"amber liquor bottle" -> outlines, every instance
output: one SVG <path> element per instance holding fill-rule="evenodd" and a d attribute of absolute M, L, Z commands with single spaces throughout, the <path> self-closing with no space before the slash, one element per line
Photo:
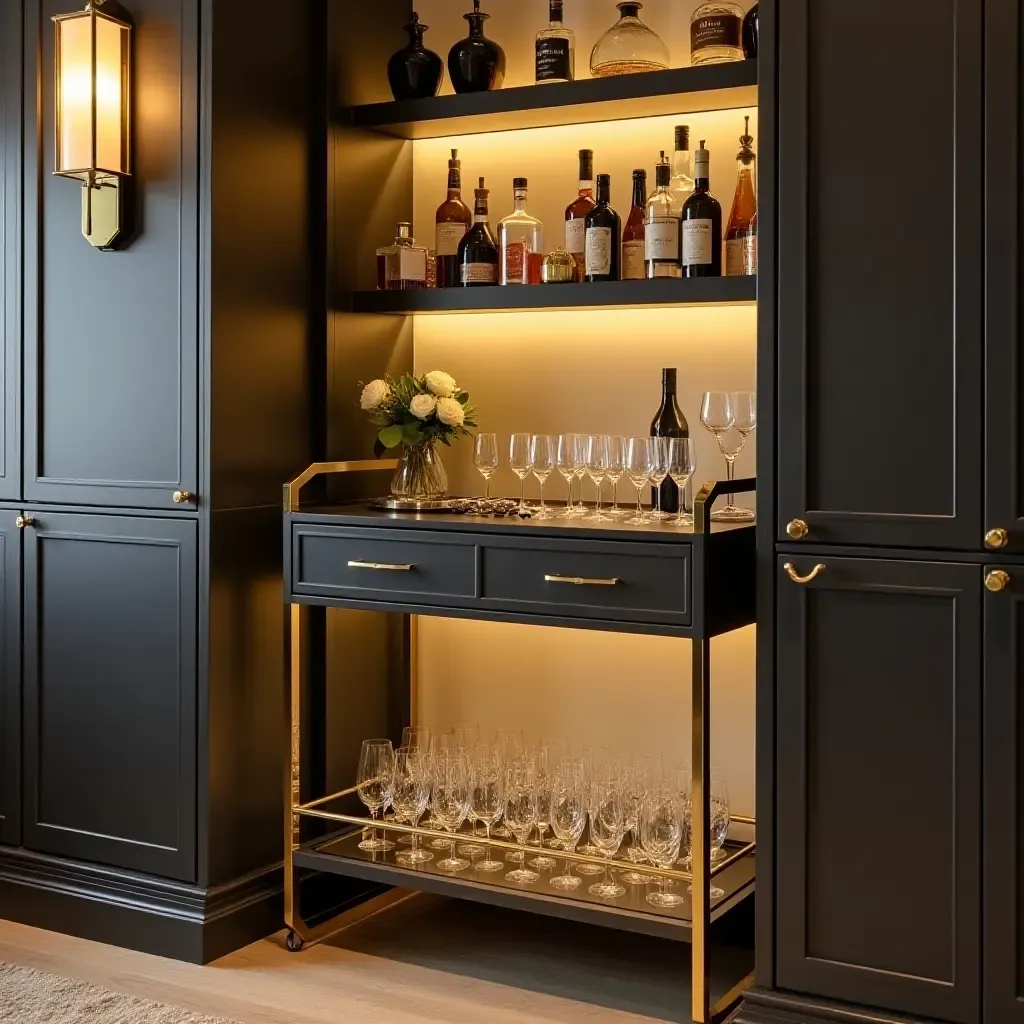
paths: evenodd
<path fill-rule="evenodd" d="M 709 277 L 718 277 L 722 275 L 722 205 L 710 193 L 709 153 L 701 139 L 700 147 L 695 154 L 695 190 L 683 206 L 681 231 L 682 235 L 682 274 L 684 278 Z"/>
<path fill-rule="evenodd" d="M 642 280 L 646 278 L 645 252 L 645 226 L 647 195 L 646 170 L 636 168 L 633 172 L 633 191 L 632 206 L 622 233 L 622 280 Z"/>
<path fill-rule="evenodd" d="M 565 210 L 565 249 L 575 257 L 577 281 L 585 281 L 585 243 L 586 239 L 585 222 L 586 216 L 594 206 L 594 190 L 593 151 L 588 149 L 579 150 L 579 192 L 577 197 Z"/>
<path fill-rule="evenodd" d="M 745 131 L 740 140 L 741 149 L 737 157 L 738 169 L 736 189 L 725 235 L 725 248 L 726 276 L 756 275 L 757 271 L 757 211 L 756 188 L 756 158 L 753 148 L 753 139 L 749 133 L 749 117 L 745 117 Z"/>
<path fill-rule="evenodd" d="M 448 167 L 448 188 L 447 199 L 438 207 L 435 217 L 435 248 L 437 260 L 437 287 L 453 287 L 461 284 L 458 256 L 459 243 L 472 225 L 472 212 L 462 199 L 461 190 L 461 162 L 458 158 L 458 150 L 452 149 Z"/>
<path fill-rule="evenodd" d="M 496 285 L 498 281 L 499 252 L 496 240 L 488 221 L 488 191 L 485 186 L 485 179 L 481 176 L 478 188 L 474 191 L 475 199 L 473 224 L 459 243 L 458 258 L 461 285 L 467 287 Z"/>

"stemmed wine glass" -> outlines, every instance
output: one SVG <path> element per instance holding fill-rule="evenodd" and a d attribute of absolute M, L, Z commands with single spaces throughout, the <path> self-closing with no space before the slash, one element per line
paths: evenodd
<path fill-rule="evenodd" d="M 612 858 L 621 844 L 626 830 L 628 797 L 620 773 L 607 764 L 598 774 L 592 785 L 589 813 L 590 827 L 590 839 L 606 862 L 602 880 L 589 887 L 588 892 L 592 895 L 605 899 L 612 899 L 625 895 L 626 889 L 609 877 L 607 864 Z"/>
<path fill-rule="evenodd" d="M 567 501 L 565 510 L 561 513 L 561 517 L 571 517 L 575 515 L 573 504 L 573 482 L 582 456 L 581 447 L 579 443 L 579 435 L 573 434 L 563 434 L 558 436 L 556 459 L 558 471 L 566 481 L 567 487 Z"/>
<path fill-rule="evenodd" d="M 504 776 L 502 759 L 498 747 L 479 743 L 473 753 L 470 770 L 471 808 L 477 820 L 483 824 L 486 831 L 487 855 L 485 859 L 475 863 L 474 870 L 490 873 L 504 869 L 504 864 L 491 856 L 490 837 L 492 827 L 497 823 L 504 811 Z"/>
<path fill-rule="evenodd" d="M 545 833 L 549 827 L 552 795 L 552 775 L 556 765 L 556 747 L 542 744 L 536 748 L 534 758 L 537 801 L 537 822 L 538 838 L 537 845 L 543 849 Z M 556 860 L 544 855 L 539 855 L 530 861 L 530 866 L 542 870 L 556 867 Z"/>
<path fill-rule="evenodd" d="M 641 807 L 646 791 L 646 764 L 643 759 L 635 758 L 625 768 L 623 777 L 626 786 L 627 804 L 627 813 L 626 832 L 632 834 L 632 840 L 626 851 L 626 857 L 635 864 L 643 863 L 647 858 L 640 844 L 640 815 Z M 622 880 L 631 885 L 645 885 L 651 877 L 634 870 L 622 874 Z"/>
<path fill-rule="evenodd" d="M 506 729 L 497 731 L 496 738 L 496 744 L 504 772 L 504 765 L 521 756 L 524 750 L 524 739 L 522 730 L 515 730 Z M 497 824 L 492 833 L 499 838 L 504 839 L 512 838 L 512 834 L 504 824 Z"/>
<path fill-rule="evenodd" d="M 530 460 L 532 471 L 540 486 L 540 503 L 539 508 L 535 514 L 535 518 L 540 519 L 551 518 L 552 514 L 546 508 L 544 497 L 544 488 L 546 481 L 554 470 L 557 459 L 557 438 L 546 435 L 533 435 L 531 439 L 530 452 Z"/>
<path fill-rule="evenodd" d="M 432 784 L 429 755 L 425 750 L 409 747 L 401 747 L 395 754 L 394 779 L 392 801 L 396 814 L 416 827 L 429 802 Z M 396 861 L 407 866 L 413 866 L 433 860 L 434 854 L 420 847 L 417 833 L 411 835 L 411 849 L 396 855 Z"/>
<path fill-rule="evenodd" d="M 613 495 L 613 506 L 606 514 L 612 518 L 616 518 L 625 513 L 619 507 L 617 497 L 617 486 L 625 471 L 626 438 L 619 436 L 610 436 L 605 439 L 607 448 L 608 456 L 606 476 L 612 486 Z"/>
<path fill-rule="evenodd" d="M 435 816 L 445 830 L 450 833 L 449 856 L 435 865 L 443 871 L 456 872 L 468 868 L 471 862 L 455 856 L 455 834 L 465 821 L 469 811 L 470 799 L 468 756 L 464 748 L 453 748 L 434 756 L 433 772 L 432 808 Z"/>
<path fill-rule="evenodd" d="M 391 741 L 386 739 L 369 739 L 362 742 L 357 775 L 357 788 L 360 799 L 370 812 L 372 818 L 376 819 L 378 811 L 385 807 L 392 798 L 395 763 L 395 756 Z M 372 852 L 381 852 L 393 849 L 395 844 L 384 838 L 378 838 L 374 827 L 369 838 L 365 838 L 358 844 L 361 850 Z"/>
<path fill-rule="evenodd" d="M 550 823 L 555 834 L 564 849 L 570 854 L 575 853 L 587 821 L 587 806 L 585 777 L 581 760 L 563 759 L 552 776 L 551 788 Z M 566 858 L 564 873 L 549 879 L 553 887 L 564 890 L 577 889 L 581 883 L 581 878 L 572 874 L 572 861 Z"/>
<path fill-rule="evenodd" d="M 735 462 L 747 439 L 756 427 L 756 398 L 751 392 L 708 392 L 704 395 L 701 411 L 701 421 L 703 426 L 712 433 L 727 464 L 727 481 L 735 480 Z M 734 495 L 727 495 L 725 507 L 713 512 L 710 518 L 715 521 L 736 522 L 753 522 L 755 517 L 752 510 L 736 506 L 733 502 Z M 739 443 L 733 448 L 727 447 L 728 434 L 734 427 L 740 435 Z"/>
<path fill-rule="evenodd" d="M 583 496 L 583 480 L 588 472 L 586 461 L 586 454 L 588 435 L 577 434 L 576 441 L 579 450 L 579 454 L 577 466 L 575 474 L 579 481 L 579 507 L 574 509 L 573 515 L 581 518 L 586 516 L 586 507 Z"/>
<path fill-rule="evenodd" d="M 673 786 L 664 785 L 646 793 L 640 815 L 640 835 L 644 851 L 656 866 L 666 870 L 672 868 L 678 858 L 684 830 L 685 809 L 681 794 Z M 659 891 L 647 894 L 647 901 L 656 907 L 667 908 L 679 906 L 686 900 L 681 894 L 669 892 L 673 884 L 666 876 L 659 876 Z"/>
<path fill-rule="evenodd" d="M 668 446 L 668 473 L 673 482 L 677 485 L 679 496 L 678 516 L 676 520 L 676 526 L 693 525 L 693 515 L 686 512 L 684 498 L 687 486 L 697 470 L 696 447 L 695 442 L 689 438 L 670 438 Z"/>
<path fill-rule="evenodd" d="M 474 465 L 483 477 L 485 482 L 485 501 L 489 501 L 489 494 L 490 480 L 499 467 L 499 457 L 497 435 L 492 433 L 480 433 L 476 435 L 474 447 Z"/>
<path fill-rule="evenodd" d="M 645 523 L 649 521 L 643 512 L 642 497 L 643 490 L 649 483 L 651 462 L 650 437 L 632 437 L 627 440 L 625 459 L 625 472 L 637 490 L 637 505 L 635 515 L 627 520 L 628 523 Z"/>
<path fill-rule="evenodd" d="M 585 449 L 585 471 L 595 485 L 597 497 L 595 511 L 585 518 L 589 521 L 606 521 L 610 518 L 602 512 L 602 484 L 607 473 L 608 461 L 607 437 L 600 435 L 590 435 L 584 439 Z"/>
<path fill-rule="evenodd" d="M 655 505 L 650 514 L 653 519 L 660 520 L 669 518 L 670 514 L 662 511 L 662 485 L 667 477 L 669 468 L 668 457 L 668 437 L 654 437 L 649 439 L 650 449 L 649 477 L 655 499 Z"/>
<path fill-rule="evenodd" d="M 515 433 L 511 435 L 509 465 L 521 482 L 521 493 L 519 507 L 519 516 L 524 516 L 527 511 L 525 496 L 525 482 L 531 471 L 531 435 L 527 433 Z"/>
<path fill-rule="evenodd" d="M 507 764 L 505 770 L 505 820 L 520 846 L 524 846 L 529 835 L 537 821 L 537 796 L 535 767 L 531 757 L 521 757 Z M 531 883 L 539 879 L 539 874 L 523 865 L 505 875 L 506 880 L 521 884 Z M 506 859 L 515 862 L 525 862 L 525 854 L 522 850 L 507 854 Z"/>

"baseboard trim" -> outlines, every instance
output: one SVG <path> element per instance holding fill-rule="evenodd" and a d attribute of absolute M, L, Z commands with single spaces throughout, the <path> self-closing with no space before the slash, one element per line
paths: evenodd
<path fill-rule="evenodd" d="M 932 1019 L 912 1016 L 879 1009 L 812 997 L 790 992 L 764 989 L 755 986 L 746 992 L 742 1007 L 735 1019 L 736 1024 L 821 1024 L 825 1022 L 832 1024 L 940 1024 Z"/>
<path fill-rule="evenodd" d="M 278 863 L 210 889 L 154 877 L 11 848 L 0 848 L 0 917 L 38 927 L 194 963 L 207 963 L 281 928 L 283 917 L 283 870 Z"/>

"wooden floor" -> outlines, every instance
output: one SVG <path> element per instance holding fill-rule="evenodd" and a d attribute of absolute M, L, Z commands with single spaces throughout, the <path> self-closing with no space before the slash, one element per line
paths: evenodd
<path fill-rule="evenodd" d="M 84 980 L 112 989 L 248 1024 L 581 1024 L 642 1024 L 689 1021 L 686 961 L 688 946 L 435 897 L 421 895 L 357 925 L 324 944 L 289 955 L 279 934 L 203 968 L 0 921 L 0 960 Z"/>

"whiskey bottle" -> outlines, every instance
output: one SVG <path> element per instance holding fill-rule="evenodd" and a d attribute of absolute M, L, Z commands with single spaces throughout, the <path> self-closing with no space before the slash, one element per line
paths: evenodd
<path fill-rule="evenodd" d="M 672 160 L 672 175 L 669 187 L 676 209 L 677 215 L 681 215 L 682 209 L 686 202 L 694 191 L 695 185 L 692 173 L 692 162 L 689 147 L 689 127 L 685 125 L 680 125 L 675 127 L 675 148 Z"/>
<path fill-rule="evenodd" d="M 588 149 L 579 150 L 579 192 L 577 197 L 565 210 L 565 241 L 564 248 L 575 258 L 577 269 L 577 280 L 582 282 L 585 278 L 585 217 L 595 205 L 593 197 L 594 191 L 593 151 Z"/>
<path fill-rule="evenodd" d="M 633 172 L 633 191 L 632 206 L 622 233 L 622 271 L 621 276 L 623 280 L 641 280 L 646 277 L 645 258 L 645 224 L 647 199 L 646 170 L 636 168 Z"/>
<path fill-rule="evenodd" d="M 499 285 L 541 284 L 541 272 L 544 255 L 542 222 L 527 213 L 528 182 L 527 178 L 515 178 L 513 182 L 514 200 L 514 212 L 500 221 L 498 232 L 499 258 Z"/>
<path fill-rule="evenodd" d="M 461 197 L 461 162 L 458 158 L 458 150 L 452 149 L 448 167 L 448 192 L 446 201 L 438 207 L 435 217 L 435 248 L 437 260 L 437 287 L 453 287 L 461 284 L 458 255 L 459 244 L 472 224 L 472 213 Z"/>
<path fill-rule="evenodd" d="M 663 371 L 663 392 L 661 404 L 652 421 L 650 433 L 650 437 L 681 438 L 689 438 L 688 424 L 678 405 L 677 396 L 677 369 L 666 367 Z M 678 486 L 669 477 L 661 484 L 660 505 L 657 490 L 652 487 L 652 503 L 664 513 L 678 513 L 681 498 Z M 682 497 L 685 505 L 685 495 Z"/>
<path fill-rule="evenodd" d="M 736 189 L 725 235 L 725 246 L 726 276 L 754 275 L 757 271 L 756 184 L 756 156 L 753 149 L 753 139 L 749 133 L 749 117 L 745 117 L 745 131 L 739 142 L 741 147 L 737 157 L 738 169 Z"/>
<path fill-rule="evenodd" d="M 684 206 L 682 213 L 682 275 L 687 278 L 722 276 L 722 209 L 720 203 L 709 192 L 709 153 L 701 139 L 700 148 L 695 155 L 695 190 Z"/>
<path fill-rule="evenodd" d="M 656 172 L 656 190 L 648 201 L 646 211 L 645 258 L 645 275 L 648 279 L 681 277 L 681 230 L 680 211 L 670 191 L 670 167 L 663 150 Z"/>
<path fill-rule="evenodd" d="M 610 206 L 611 175 L 600 173 L 597 177 L 597 203 L 585 216 L 585 260 L 586 282 L 614 281 L 620 278 L 621 218 Z"/>
<path fill-rule="evenodd" d="M 466 287 L 497 285 L 499 261 L 497 243 L 488 221 L 488 191 L 485 187 L 485 179 L 481 176 L 478 188 L 474 191 L 475 199 L 473 224 L 458 245 L 458 258 L 461 284 Z"/>
<path fill-rule="evenodd" d="M 539 32 L 536 38 L 536 68 L 535 79 L 537 84 L 564 82 L 572 82 L 575 76 L 575 36 L 572 30 L 566 28 L 563 23 L 563 0 L 549 0 L 549 27 Z"/>
<path fill-rule="evenodd" d="M 690 28 L 691 40 L 691 66 L 744 60 L 741 37 L 743 16 L 742 6 L 732 0 L 711 0 L 699 5 L 692 15 Z"/>
<path fill-rule="evenodd" d="M 427 287 L 427 271 L 428 253 L 425 247 L 417 246 L 411 234 L 411 223 L 401 222 L 396 225 L 396 238 L 391 245 L 382 247 L 377 250 L 377 282 L 379 290 L 413 290 Z"/>

